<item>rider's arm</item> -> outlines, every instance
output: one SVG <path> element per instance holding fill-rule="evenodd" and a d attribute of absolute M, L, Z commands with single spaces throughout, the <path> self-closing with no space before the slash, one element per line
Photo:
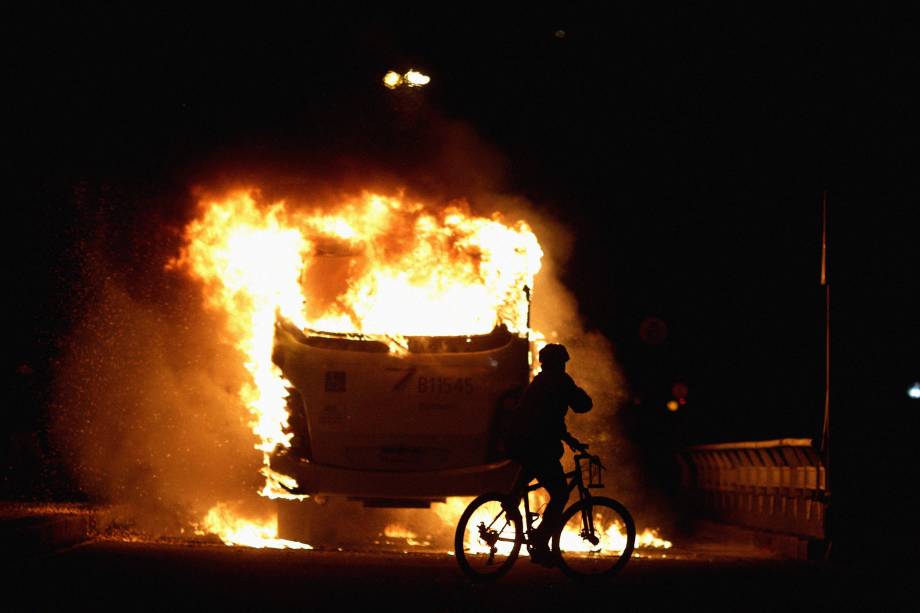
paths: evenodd
<path fill-rule="evenodd" d="M 566 374 L 566 400 L 569 407 L 576 413 L 585 413 L 591 410 L 593 406 L 593 402 L 591 398 L 584 389 L 580 388 L 568 374 Z"/>
<path fill-rule="evenodd" d="M 569 376 L 568 381 L 568 405 L 575 413 L 583 413 L 587 412 L 591 409 L 593 404 L 589 395 L 581 388 L 576 385 L 574 381 Z M 574 450 L 583 450 L 587 447 L 568 432 L 563 422 L 563 429 L 562 440 L 568 444 Z"/>
<path fill-rule="evenodd" d="M 591 410 L 593 403 L 589 395 L 581 388 L 573 384 L 572 390 L 569 395 L 569 405 L 575 413 L 585 413 Z"/>
<path fill-rule="evenodd" d="M 585 448 L 585 445 L 568 432 L 567 429 L 564 429 L 561 437 L 563 441 L 567 444 L 574 450 L 581 450 Z"/>

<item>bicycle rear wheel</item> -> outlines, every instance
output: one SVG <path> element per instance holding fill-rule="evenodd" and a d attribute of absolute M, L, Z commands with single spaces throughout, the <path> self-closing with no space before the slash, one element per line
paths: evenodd
<path fill-rule="evenodd" d="M 472 501 L 460 518 L 455 535 L 455 555 L 462 570 L 471 578 L 478 581 L 487 581 L 496 580 L 508 572 L 518 556 L 523 539 L 522 519 L 520 513 L 511 503 L 507 503 L 507 497 L 503 494 L 495 492 L 481 495 Z"/>
<path fill-rule="evenodd" d="M 575 503 L 564 512 L 561 522 L 562 529 L 553 536 L 553 549 L 557 554 L 560 568 L 568 576 L 579 579 L 605 578 L 613 575 L 626 565 L 634 549 L 636 533 L 634 521 L 625 506 L 615 500 L 604 497 L 593 497 Z"/>

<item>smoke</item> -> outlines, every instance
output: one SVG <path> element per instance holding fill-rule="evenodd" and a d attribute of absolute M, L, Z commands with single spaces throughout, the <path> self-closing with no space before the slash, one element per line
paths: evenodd
<path fill-rule="evenodd" d="M 438 189 L 427 184 L 430 194 L 443 197 L 462 195 L 479 214 L 490 215 L 497 210 L 508 220 L 524 219 L 535 232 L 544 251 L 541 270 L 534 281 L 532 308 L 532 329 L 546 336 L 546 341 L 565 344 L 572 358 L 566 369 L 594 400 L 594 409 L 586 414 L 569 413 L 566 426 L 575 437 L 591 444 L 591 452 L 601 455 L 606 468 L 603 494 L 620 500 L 631 509 L 640 530 L 646 527 L 668 528 L 675 520 L 667 495 L 646 475 L 640 451 L 625 433 L 619 414 L 629 397 L 629 385 L 617 362 L 614 344 L 600 332 L 587 324 L 578 305 L 592 296 L 575 296 L 565 283 L 567 275 L 589 275 L 596 280 L 596 296 L 611 291 L 604 285 L 610 282 L 608 262 L 597 262 L 592 270 L 569 271 L 568 266 L 578 238 L 563 217 L 565 209 L 578 206 L 578 202 L 556 202 L 551 208 L 505 190 L 503 183 L 513 165 L 468 127 L 444 120 L 435 132 L 443 137 L 438 155 L 431 159 L 432 170 L 422 174 L 429 176 L 445 176 L 452 179 Z"/>
<path fill-rule="evenodd" d="M 222 324 L 217 314 L 203 311 L 197 286 L 164 270 L 161 263 L 135 268 L 123 261 L 112 261 L 99 241 L 90 241 L 83 253 L 83 276 L 75 282 L 86 295 L 81 315 L 65 344 L 67 350 L 59 364 L 55 387 L 53 436 L 81 489 L 94 501 L 113 505 L 113 518 L 120 525 L 154 535 L 176 534 L 192 525 L 217 501 L 249 496 L 259 487 L 261 457 L 255 449 L 238 391 L 245 377 L 241 356 L 218 339 Z M 157 288 L 148 293 L 137 287 Z"/>
<path fill-rule="evenodd" d="M 88 295 L 59 366 L 54 402 L 54 436 L 82 489 L 93 499 L 118 505 L 130 524 L 150 534 L 175 534 L 195 524 L 218 502 L 234 501 L 235 509 L 263 516 L 273 503 L 259 498 L 261 457 L 248 423 L 249 415 L 237 394 L 247 378 L 241 354 L 221 338 L 221 314 L 203 308 L 201 287 L 181 272 L 164 270 L 165 262 L 179 253 L 179 219 L 165 224 L 155 216 L 120 229 L 120 241 L 136 251 L 138 237 L 147 236 L 144 248 L 127 261 L 114 256 L 103 229 L 78 255 L 85 260 L 83 277 L 74 281 Z M 257 164 L 237 174 L 224 168 L 208 180 L 198 178 L 214 192 L 239 184 L 260 186 L 267 201 L 284 198 L 293 204 L 330 202 L 340 193 L 368 189 L 390 194 L 404 188 L 408 197 L 435 203 L 465 198 L 477 214 L 500 212 L 509 220 L 524 219 L 534 229 L 546 254 L 533 291 L 532 327 L 546 335 L 547 341 L 565 343 L 572 357 L 568 370 L 595 400 L 593 412 L 568 417 L 569 430 L 603 456 L 607 468 L 605 492 L 632 507 L 640 528 L 665 521 L 664 504 L 645 488 L 633 448 L 620 430 L 616 416 L 628 393 L 610 341 L 583 324 L 577 301 L 562 281 L 575 238 L 560 220 L 527 200 L 504 192 L 500 181 L 509 164 L 465 124 L 427 115 L 419 127 L 404 128 L 414 146 L 401 169 L 383 163 L 341 161 L 337 172 L 306 165 L 291 175 L 291 163 L 283 174 Z M 377 527 L 394 520 L 411 527 L 421 537 L 446 538 L 445 525 L 462 510 L 447 504 L 430 511 L 351 511 L 360 515 L 377 514 Z M 191 206 L 173 203 L 173 218 L 191 214 Z"/>
<path fill-rule="evenodd" d="M 617 361 L 614 344 L 599 331 L 588 326 L 580 313 L 579 301 L 591 297 L 577 297 L 564 284 L 568 263 L 577 238 L 564 222 L 536 205 L 520 197 L 493 194 L 479 197 L 483 205 L 501 211 L 510 219 L 524 219 L 534 230 L 545 252 L 541 269 L 534 282 L 532 308 L 532 329 L 545 336 L 546 341 L 565 345 L 571 357 L 566 370 L 591 397 L 595 407 L 587 414 L 568 413 L 566 422 L 568 430 L 579 440 L 589 443 L 591 452 L 600 455 L 607 470 L 604 474 L 605 489 L 600 494 L 621 500 L 632 511 L 639 528 L 669 526 L 674 520 L 666 496 L 646 477 L 638 450 L 623 430 L 619 414 L 629 397 L 629 386 Z M 599 262 L 596 269 L 575 271 L 576 274 L 589 274 L 597 278 L 597 293 L 606 292 L 605 263 Z M 568 453 L 564 459 L 566 471 L 575 469 Z"/>

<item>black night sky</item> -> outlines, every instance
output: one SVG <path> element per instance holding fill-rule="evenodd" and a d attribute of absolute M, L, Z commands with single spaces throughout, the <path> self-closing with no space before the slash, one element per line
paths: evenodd
<path fill-rule="evenodd" d="M 155 248 L 128 238 L 136 224 L 181 225 L 196 181 L 228 172 L 353 177 L 370 168 L 399 178 L 418 177 L 420 191 L 459 196 L 468 175 L 444 177 L 443 153 L 431 137 L 437 124 L 459 125 L 493 153 L 491 186 L 529 198 L 542 213 L 566 223 L 577 240 L 564 280 L 578 297 L 584 319 L 609 337 L 643 410 L 660 412 L 676 380 L 690 387 L 679 439 L 683 443 L 817 436 L 823 393 L 823 289 L 818 285 L 821 193 L 826 189 L 830 212 L 830 271 L 833 291 L 832 384 L 835 446 L 842 474 L 857 475 L 867 461 L 891 471 L 906 461 L 905 430 L 920 402 L 907 399 L 907 387 L 919 378 L 916 221 L 918 24 L 878 9 L 856 12 L 768 8 L 758 12 L 695 5 L 647 11 L 624 5 L 554 3 L 538 9 L 365 12 L 358 4 L 332 15 L 309 10 L 253 12 L 222 8 L 195 13 L 101 7 L 73 12 L 52 8 L 8 19 L 6 111 L 9 266 L 7 377 L 14 392 L 12 434 L 41 430 L 56 357 L 80 306 L 81 291 L 75 284 L 81 246 L 104 217 L 108 253 L 142 269 Z M 379 85 L 386 69 L 412 65 L 432 75 L 430 87 L 402 98 Z M 654 347 L 640 340 L 639 325 L 649 315 L 667 322 L 668 338 Z M 110 194 L 111 202 L 88 211 L 74 193 Z M 841 476 L 841 488 L 857 488 L 856 476 Z"/>

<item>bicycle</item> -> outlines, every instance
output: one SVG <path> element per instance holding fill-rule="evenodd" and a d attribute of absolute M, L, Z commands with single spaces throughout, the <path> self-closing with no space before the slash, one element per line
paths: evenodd
<path fill-rule="evenodd" d="M 636 533 L 634 521 L 624 505 L 610 498 L 592 496 L 590 490 L 603 487 L 601 472 L 604 468 L 599 457 L 584 452 L 586 445 L 575 456 L 575 470 L 567 473 L 569 495 L 576 488 L 580 498 L 563 512 L 559 528 L 551 538 L 551 550 L 555 564 L 567 575 L 575 579 L 597 579 L 611 577 L 625 566 L 634 550 Z M 533 553 L 534 545 L 530 542 L 535 520 L 541 515 L 530 510 L 529 493 L 542 488 L 540 483 L 526 485 L 521 493 L 508 494 L 492 492 L 481 495 L 472 501 L 461 516 L 455 534 L 455 557 L 465 574 L 477 581 L 493 581 L 505 575 L 517 560 L 522 545 L 526 544 L 529 552 Z M 588 461 L 588 484 L 584 480 L 582 463 Z M 520 510 L 523 497 L 523 518 Z M 522 528 L 526 517 L 526 531 Z"/>

